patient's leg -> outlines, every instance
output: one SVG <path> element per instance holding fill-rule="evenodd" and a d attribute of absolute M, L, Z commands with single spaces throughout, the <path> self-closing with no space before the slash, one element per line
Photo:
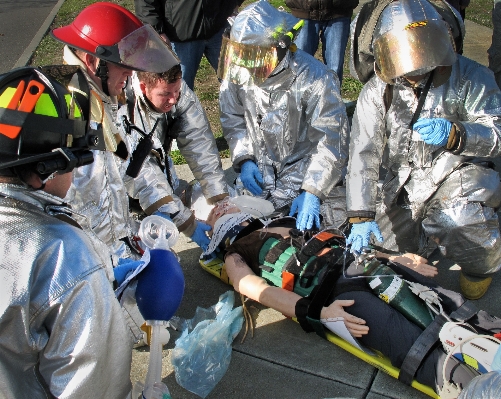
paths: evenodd
<path fill-rule="evenodd" d="M 379 351 L 388 357 L 394 366 L 400 368 L 406 355 L 423 330 L 408 320 L 399 312 L 369 292 L 361 291 L 351 291 L 339 295 L 335 299 L 355 299 L 355 304 L 350 309 L 350 313 L 364 319 L 369 327 L 369 333 L 358 339 L 361 343 Z M 440 346 L 436 346 L 423 361 L 415 376 L 416 380 L 435 389 L 437 384 L 442 385 L 442 368 L 446 355 Z M 453 367 L 454 369 L 453 381 L 464 386 L 473 378 L 478 375 L 466 366 L 452 358 L 448 363 L 446 370 L 448 375 Z"/>

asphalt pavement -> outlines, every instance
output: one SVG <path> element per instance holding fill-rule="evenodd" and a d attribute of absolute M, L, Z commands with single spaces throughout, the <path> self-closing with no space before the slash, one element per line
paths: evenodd
<path fill-rule="evenodd" d="M 6 72 L 13 68 L 27 65 L 36 48 L 47 32 L 60 7 L 64 2 L 64 0 L 26 0 L 22 1 L 14 0 L 2 0 L 0 3 L 0 55 L 0 73 Z"/>
<path fill-rule="evenodd" d="M 241 343 L 243 332 L 234 340 L 229 369 L 206 399 L 274 398 L 287 399 L 332 398 L 382 399 L 387 398 L 423 399 L 429 397 L 407 386 L 314 334 L 305 334 L 298 325 L 277 312 L 251 302 L 249 307 L 256 325 L 254 337 L 249 336 Z M 10 1 L 2 0 L 0 4 L 0 72 L 5 72 L 13 67 L 26 65 L 36 47 L 47 31 L 63 0 Z M 174 249 L 180 257 L 186 283 L 184 298 L 176 315 L 185 318 L 192 318 L 197 307 L 207 308 L 217 303 L 219 296 L 231 288 L 203 270 L 199 265 L 198 260 L 201 250 L 182 235 Z M 491 42 L 492 30 L 467 20 L 464 54 L 482 64 L 487 65 L 487 49 Z M 174 399 L 193 399 L 199 397 L 176 384 L 170 356 L 178 332 L 171 330 L 171 339 L 163 351 L 163 380 L 168 386 Z M 436 281 L 447 288 L 459 291 L 459 268 L 436 253 L 430 260 L 440 271 Z M 500 300 L 497 294 L 501 288 L 501 276 L 495 276 L 491 288 L 484 298 L 476 301 L 478 307 L 492 314 L 501 315 Z M 149 356 L 148 347 L 134 349 L 131 377 L 132 382 L 145 380 Z M 183 185 L 194 178 L 187 165 L 180 165 L 175 168 Z M 232 183 L 235 177 L 228 160 L 222 160 L 228 182 Z M 235 306 L 241 305 L 238 295 Z"/>

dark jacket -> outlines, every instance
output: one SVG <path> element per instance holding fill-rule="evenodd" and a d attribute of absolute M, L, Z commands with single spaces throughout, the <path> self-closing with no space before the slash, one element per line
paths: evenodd
<path fill-rule="evenodd" d="M 228 18 L 233 12 L 244 0 L 134 0 L 136 14 L 143 23 L 152 25 L 158 33 L 165 33 L 171 41 L 178 42 L 208 39 L 222 29 Z"/>
<path fill-rule="evenodd" d="M 461 8 L 465 8 L 469 5 L 470 1 L 471 0 L 447 0 L 448 3 L 453 6 L 456 10 L 461 11 Z"/>
<path fill-rule="evenodd" d="M 301 19 L 322 20 L 329 20 L 338 17 L 347 16 L 351 17 L 354 9 L 358 6 L 360 0 L 285 0 L 286 5 L 290 8 L 292 14 L 296 17 Z"/>

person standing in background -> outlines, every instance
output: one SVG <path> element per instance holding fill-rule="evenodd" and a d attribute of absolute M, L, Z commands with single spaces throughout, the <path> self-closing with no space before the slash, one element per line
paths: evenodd
<path fill-rule="evenodd" d="M 501 89 L 501 0 L 494 0 L 492 14 L 492 21 L 493 27 L 492 42 L 490 48 L 488 49 L 489 61 L 489 68 L 494 72 L 497 84 Z"/>
<path fill-rule="evenodd" d="M 314 55 L 317 50 L 320 38 L 322 45 L 322 57 L 324 62 L 328 68 L 335 71 L 341 84 L 343 76 L 343 68 L 346 48 L 349 37 L 351 18 L 353 14 L 353 10 L 358 6 L 360 0 L 333 0 L 327 1 L 313 0 L 285 0 L 286 5 L 291 9 L 291 13 L 296 17 L 304 20 L 304 26 L 295 41 L 296 46 L 309 54 Z"/>
<path fill-rule="evenodd" d="M 455 8 L 460 14 L 463 20 L 465 19 L 465 11 L 470 2 L 470 0 L 447 0 L 447 2 Z"/>
<path fill-rule="evenodd" d="M 171 43 L 173 49 L 181 61 L 182 75 L 189 88 L 193 91 L 195 78 L 203 55 L 205 55 L 212 67 L 217 71 L 223 31 L 229 27 L 228 17 L 237 12 L 243 0 L 186 0 L 182 1 L 166 0 L 134 0 L 135 10 L 136 15 L 146 24 L 152 25 L 164 40 Z"/>

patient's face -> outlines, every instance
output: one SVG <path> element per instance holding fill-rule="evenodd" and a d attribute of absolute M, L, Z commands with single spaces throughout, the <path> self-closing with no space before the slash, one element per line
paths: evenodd
<path fill-rule="evenodd" d="M 210 225 L 214 230 L 214 226 L 218 219 L 224 215 L 229 214 L 240 212 L 239 208 L 229 202 L 227 198 L 217 203 L 211 211 L 208 216 L 206 223 Z"/>

